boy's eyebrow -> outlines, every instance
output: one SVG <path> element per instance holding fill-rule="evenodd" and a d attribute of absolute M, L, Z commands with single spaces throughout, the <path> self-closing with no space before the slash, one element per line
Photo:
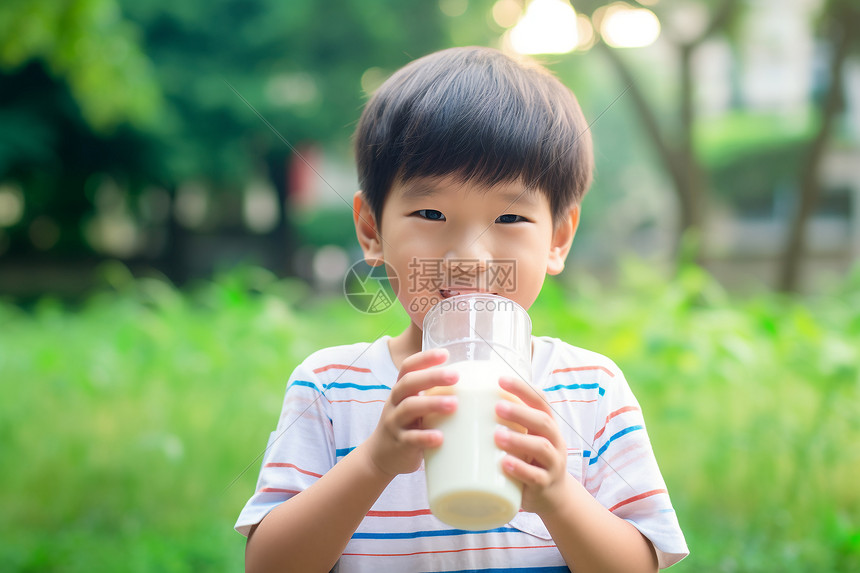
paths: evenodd
<path fill-rule="evenodd" d="M 505 191 L 498 193 L 498 197 L 508 202 L 509 207 L 517 203 L 531 205 L 537 202 L 537 189 L 532 187 L 515 190 Z"/>
<path fill-rule="evenodd" d="M 533 187 L 527 187 L 519 189 L 517 188 L 512 189 L 493 191 L 491 188 L 486 191 L 492 193 L 498 198 L 504 200 L 509 207 L 516 203 L 529 205 L 534 204 L 537 200 L 538 190 Z M 402 197 L 406 199 L 419 199 L 433 196 L 439 192 L 439 188 L 430 181 L 417 179 L 403 184 L 401 188 Z"/>
<path fill-rule="evenodd" d="M 420 179 L 416 179 L 408 182 L 402 185 L 401 190 L 403 198 L 410 199 L 418 199 L 431 196 L 437 193 L 438 189 L 428 181 Z"/>

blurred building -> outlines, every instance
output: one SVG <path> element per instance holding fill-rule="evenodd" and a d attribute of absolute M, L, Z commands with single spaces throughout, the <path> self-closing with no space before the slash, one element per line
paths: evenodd
<path fill-rule="evenodd" d="M 737 52 L 724 40 L 714 42 L 703 55 L 706 59 L 699 67 L 703 114 L 721 117 L 740 109 L 746 113 L 767 116 L 775 120 L 775 128 L 784 132 L 788 140 L 795 134 L 805 140 L 811 135 L 808 130 L 817 120 L 814 116 L 831 83 L 829 66 L 832 46 L 816 39 L 814 27 L 822 4 L 821 0 L 762 0 L 748 4 Z M 806 258 L 804 262 L 807 287 L 813 287 L 818 280 L 842 274 L 860 259 L 860 59 L 853 57 L 845 62 L 843 90 L 844 107 L 836 118 L 836 126 L 820 169 L 822 192 L 816 212 L 808 222 Z M 710 262 L 715 271 L 730 278 L 754 276 L 767 283 L 772 282 L 777 272 L 776 266 L 784 246 L 790 220 L 798 204 L 798 176 L 800 164 L 794 163 L 784 179 L 768 189 L 742 189 L 757 207 L 748 209 L 742 199 L 711 219 L 707 241 L 715 249 Z M 804 140 L 801 147 L 805 151 L 809 144 Z"/>
<path fill-rule="evenodd" d="M 811 142 L 819 127 L 820 105 L 831 85 L 830 66 L 832 43 L 816 31 L 823 0 L 760 0 L 744 3 L 742 25 L 733 39 L 717 35 L 698 48 L 693 63 L 699 148 L 721 147 L 720 157 L 707 157 L 714 200 L 706 217 L 705 260 L 712 271 L 729 285 L 775 284 L 793 213 L 798 208 L 800 172 Z M 860 260 L 860 59 L 856 54 L 845 61 L 842 103 L 820 170 L 822 193 L 808 227 L 803 283 L 805 288 L 815 288 L 820 282 L 843 274 Z M 672 251 L 675 199 L 668 190 L 669 183 L 641 166 L 629 166 L 627 203 L 616 210 L 628 228 L 639 226 L 639 230 L 628 232 L 624 243 L 645 256 Z M 677 54 L 661 39 L 641 56 L 650 66 L 654 77 L 677 67 Z M 665 23 L 675 37 L 691 34 L 707 25 L 705 13 L 693 10 Z"/>

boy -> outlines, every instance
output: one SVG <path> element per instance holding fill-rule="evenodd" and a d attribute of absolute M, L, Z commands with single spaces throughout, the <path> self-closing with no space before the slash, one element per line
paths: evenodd
<path fill-rule="evenodd" d="M 449 528 L 429 513 L 422 465 L 423 451 L 455 437 L 421 427 L 422 416 L 455 411 L 456 397 L 423 393 L 430 387 L 455 384 L 457 374 L 444 369 L 445 350 L 421 352 L 421 324 L 431 304 L 443 298 L 477 290 L 498 293 L 528 309 L 538 296 L 546 275 L 561 273 L 579 221 L 580 202 L 591 181 L 592 159 L 589 131 L 573 94 L 545 70 L 484 48 L 454 48 L 418 59 L 394 74 L 367 103 L 355 135 L 361 189 L 353 199 L 357 237 L 369 264 L 385 264 L 397 295 L 412 320 L 404 332 L 372 342 L 320 350 L 296 368 L 288 384 L 278 429 L 270 437 L 256 492 L 238 518 L 236 529 L 247 535 L 246 570 L 261 571 L 513 571 L 639 572 L 668 567 L 688 552 L 650 446 L 639 407 L 620 371 L 610 360 L 549 337 L 533 337 L 532 386 L 516 378 L 500 378 L 500 386 L 520 398 L 523 404 L 501 401 L 495 406 L 499 417 L 527 428 L 526 435 L 499 429 L 494 440 L 505 453 L 502 470 L 524 483 L 522 510 L 507 526 L 478 533 Z M 494 272 L 502 262 L 514 273 Z M 421 276 L 429 268 L 439 268 L 439 275 Z"/>

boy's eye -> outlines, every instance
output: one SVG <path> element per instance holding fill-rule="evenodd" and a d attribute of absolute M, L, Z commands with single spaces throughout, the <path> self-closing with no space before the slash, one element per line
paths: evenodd
<path fill-rule="evenodd" d="M 510 214 L 503 214 L 496 219 L 496 223 L 514 223 L 519 222 L 526 221 L 526 219 L 520 215 Z"/>
<path fill-rule="evenodd" d="M 440 221 L 445 220 L 445 217 L 440 211 L 431 209 L 422 209 L 415 212 L 421 217 L 429 220 Z"/>

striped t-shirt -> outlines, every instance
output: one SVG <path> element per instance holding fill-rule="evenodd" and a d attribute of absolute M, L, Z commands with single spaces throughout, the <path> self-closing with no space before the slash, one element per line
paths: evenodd
<path fill-rule="evenodd" d="M 532 384 L 541 389 L 552 409 L 568 447 L 568 470 L 604 506 L 639 529 L 654 545 L 662 569 L 686 557 L 688 550 L 655 459 L 638 402 L 617 366 L 609 359 L 549 337 L 533 337 Z M 386 336 L 376 341 L 329 348 L 314 353 L 295 369 L 288 383 L 278 427 L 270 436 L 256 490 L 237 519 L 236 530 L 245 535 L 276 506 L 305 489 L 371 434 L 398 373 L 389 353 Z M 397 476 L 381 495 L 353 535 L 333 571 L 341 572 L 504 571 L 516 572 L 569 570 L 538 515 L 521 511 L 506 525 L 483 533 L 454 529 L 435 518 L 429 511 L 423 467 L 416 472 Z"/>

